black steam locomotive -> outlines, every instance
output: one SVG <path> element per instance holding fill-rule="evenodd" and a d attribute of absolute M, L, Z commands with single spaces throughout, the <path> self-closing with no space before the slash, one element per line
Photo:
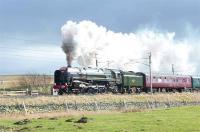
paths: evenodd
<path fill-rule="evenodd" d="M 55 71 L 54 76 L 54 83 L 53 90 L 55 94 L 57 92 L 60 96 L 64 93 L 103 93 L 108 92 L 119 93 L 123 93 L 127 92 L 129 93 L 133 92 L 133 87 L 138 89 L 143 89 L 143 82 L 144 84 L 143 76 L 140 74 L 135 73 L 130 71 L 131 72 L 126 72 L 119 70 L 95 68 L 79 68 L 63 67 L 58 70 Z"/>

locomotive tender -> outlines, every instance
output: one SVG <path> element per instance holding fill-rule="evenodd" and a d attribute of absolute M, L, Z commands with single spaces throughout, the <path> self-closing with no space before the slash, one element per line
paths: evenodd
<path fill-rule="evenodd" d="M 129 93 L 136 92 L 134 93 L 146 92 L 150 92 L 150 79 L 149 75 L 141 72 L 136 73 L 132 71 L 124 71 L 115 69 L 91 68 L 85 68 L 67 67 L 63 67 L 55 71 L 54 76 L 54 80 L 53 93 L 54 95 L 58 94 L 61 95 L 65 93 L 69 94 L 72 93 L 78 94 L 79 93 L 105 93 L 109 92 L 116 93 Z M 154 92 L 163 91 L 167 92 L 176 91 L 180 92 L 185 91 L 189 91 L 196 90 L 200 89 L 200 77 L 185 76 L 177 75 L 160 75 L 152 75 L 152 86 Z"/>

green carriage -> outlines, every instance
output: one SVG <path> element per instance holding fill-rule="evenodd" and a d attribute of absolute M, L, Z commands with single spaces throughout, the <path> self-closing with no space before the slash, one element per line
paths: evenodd
<path fill-rule="evenodd" d="M 144 84 L 143 77 L 142 75 L 139 75 L 134 72 L 130 71 L 126 72 L 122 72 L 122 84 L 125 90 L 128 91 L 132 92 L 133 90 L 135 91 L 136 89 L 136 92 L 139 92 L 141 88 L 143 88 L 144 85 L 142 84 Z"/>
<path fill-rule="evenodd" d="M 195 90 L 200 90 L 200 77 L 192 77 L 192 89 Z"/>

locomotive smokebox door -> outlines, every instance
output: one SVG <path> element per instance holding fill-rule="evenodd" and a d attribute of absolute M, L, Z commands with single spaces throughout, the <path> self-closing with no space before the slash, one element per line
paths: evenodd
<path fill-rule="evenodd" d="M 54 96 L 58 95 L 58 90 L 60 89 L 54 89 L 53 87 L 52 92 Z"/>

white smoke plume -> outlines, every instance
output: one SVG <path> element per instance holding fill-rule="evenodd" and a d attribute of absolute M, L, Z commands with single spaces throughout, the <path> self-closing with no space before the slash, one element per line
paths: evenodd
<path fill-rule="evenodd" d="M 172 68 L 172 64 L 174 64 L 175 72 L 183 74 L 191 74 L 195 73 L 196 67 L 196 63 L 190 60 L 191 54 L 193 48 L 189 42 L 184 40 L 175 40 L 175 33 L 170 33 L 166 32 L 164 33 L 152 31 L 153 30 L 144 29 L 134 33 L 116 33 L 112 31 L 106 29 L 105 27 L 96 25 L 94 22 L 88 21 L 72 22 L 74 21 L 67 21 L 67 23 L 62 26 L 61 30 L 63 38 L 63 42 L 62 47 L 68 58 L 68 65 L 71 65 L 72 58 L 76 60 L 73 62 L 77 61 L 80 66 L 86 66 L 95 67 L 95 55 L 97 58 L 99 67 L 119 68 L 124 70 L 143 71 L 148 72 L 148 67 L 144 65 L 148 63 L 148 53 L 151 52 L 152 54 L 152 66 L 153 72 L 170 73 Z"/>

